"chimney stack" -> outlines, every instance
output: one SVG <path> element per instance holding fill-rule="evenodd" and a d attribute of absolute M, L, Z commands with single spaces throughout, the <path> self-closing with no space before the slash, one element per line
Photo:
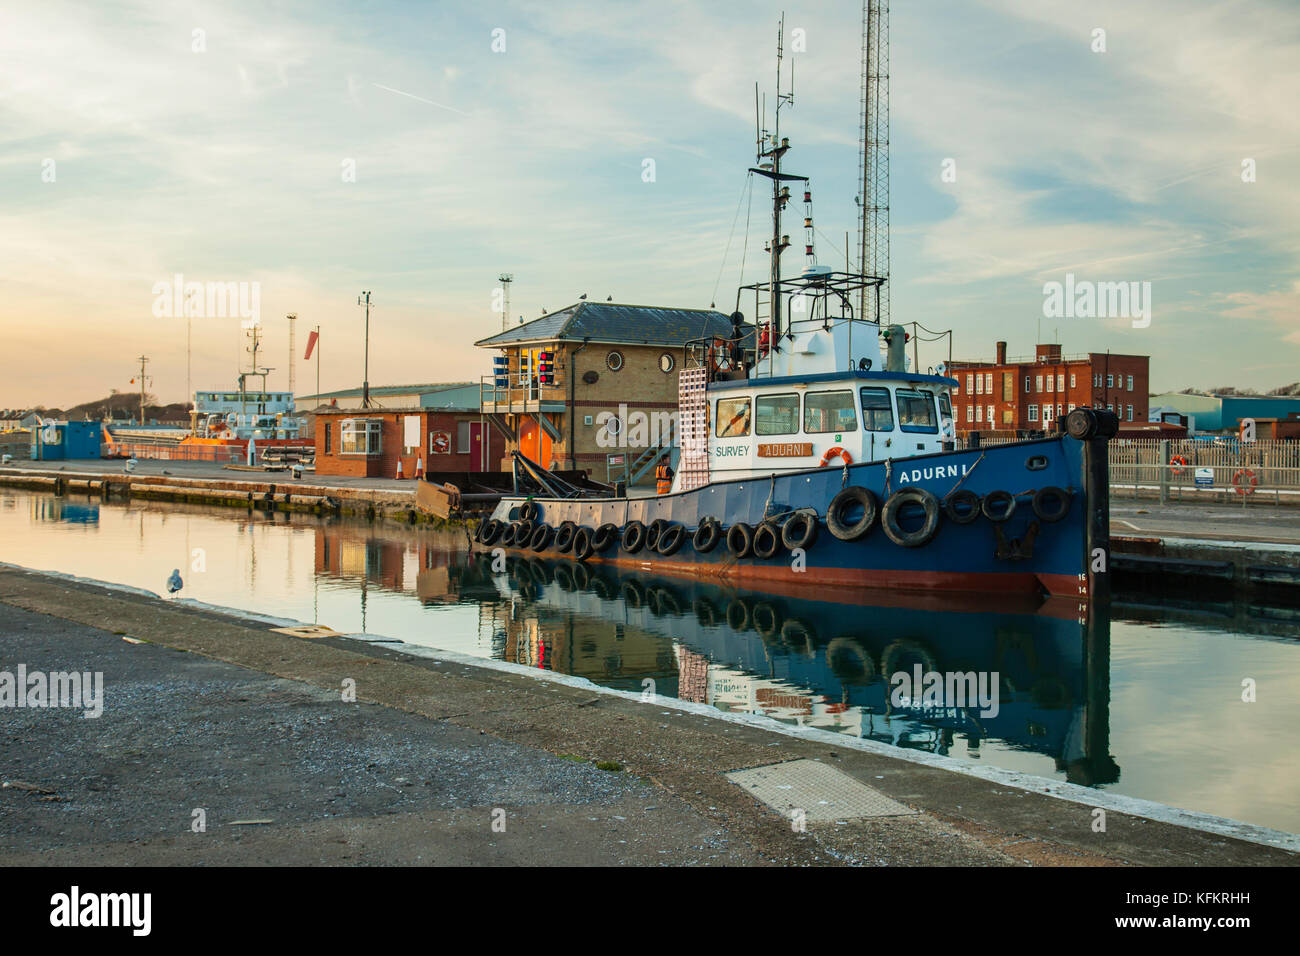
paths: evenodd
<path fill-rule="evenodd" d="M 1004 341 L 998 341 L 996 344 L 996 365 L 1005 365 L 1007 357 L 1007 343 Z"/>

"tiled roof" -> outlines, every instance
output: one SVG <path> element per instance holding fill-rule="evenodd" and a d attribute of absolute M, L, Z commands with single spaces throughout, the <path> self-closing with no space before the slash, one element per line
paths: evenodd
<path fill-rule="evenodd" d="M 728 315 L 712 310 L 658 307 L 584 301 L 476 342 L 477 346 L 496 347 L 525 342 L 584 340 L 605 343 L 666 345 L 679 346 L 691 339 L 714 335 L 729 336 L 732 325 Z"/>

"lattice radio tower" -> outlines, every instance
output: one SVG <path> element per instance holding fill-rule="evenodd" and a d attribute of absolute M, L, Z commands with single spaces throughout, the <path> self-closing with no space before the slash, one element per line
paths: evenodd
<path fill-rule="evenodd" d="M 889 271 L 890 248 L 889 209 L 889 49 L 887 0 L 864 0 L 862 16 L 861 111 L 859 186 L 858 203 L 861 215 L 858 238 L 860 270 L 863 274 L 884 279 L 879 295 L 879 312 L 874 318 L 884 327 L 890 320 Z M 864 288 L 860 294 L 858 316 L 867 317 L 868 291 Z"/>

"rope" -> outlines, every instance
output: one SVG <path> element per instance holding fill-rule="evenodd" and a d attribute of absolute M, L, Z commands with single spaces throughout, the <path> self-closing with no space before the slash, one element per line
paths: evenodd
<path fill-rule="evenodd" d="M 734 216 L 733 221 L 725 249 L 723 258 L 711 297 L 711 303 L 715 303 L 718 289 L 720 285 L 738 219 L 741 206 L 744 201 L 746 192 L 752 189 L 752 172 L 746 176 L 746 182 L 742 189 Z M 747 235 L 748 233 L 748 221 L 747 223 Z"/>
<path fill-rule="evenodd" d="M 949 497 L 957 491 L 970 475 L 979 465 L 985 458 L 985 452 L 981 452 L 980 456 L 972 467 L 965 472 L 955 485 L 950 490 L 945 497 Z"/>

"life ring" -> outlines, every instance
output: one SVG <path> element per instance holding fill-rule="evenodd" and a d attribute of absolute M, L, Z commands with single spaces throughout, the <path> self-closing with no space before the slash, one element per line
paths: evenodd
<path fill-rule="evenodd" d="M 881 521 L 883 529 L 892 542 L 904 547 L 919 547 L 928 543 L 936 536 L 940 521 L 940 505 L 937 497 L 930 491 L 917 487 L 907 487 L 898 490 L 887 500 L 882 511 Z M 918 504 L 923 508 L 924 518 L 921 527 L 911 531 L 905 531 L 899 521 L 901 508 L 910 504 Z"/>
<path fill-rule="evenodd" d="M 574 533 L 571 546 L 573 555 L 581 562 L 591 557 L 594 552 L 592 544 L 592 534 L 591 530 L 580 525 Z"/>
<path fill-rule="evenodd" d="M 956 524 L 962 525 L 971 523 L 979 518 L 981 511 L 981 499 L 976 493 L 968 489 L 960 489 L 946 496 L 943 503 L 945 514 L 949 520 Z M 964 510 L 958 506 L 965 506 Z"/>
<path fill-rule="evenodd" d="M 1017 502 L 1015 496 L 1005 490 L 998 490 L 990 493 L 984 497 L 981 507 L 982 513 L 991 521 L 995 523 L 1001 523 L 1010 519 L 1016 510 Z"/>
<path fill-rule="evenodd" d="M 592 537 L 592 547 L 595 552 L 600 553 L 608 549 L 618 537 L 618 526 L 612 523 L 605 523 L 598 528 Z"/>
<path fill-rule="evenodd" d="M 1187 459 L 1182 455 L 1176 455 L 1171 458 L 1169 463 L 1172 475 L 1180 475 L 1184 473 L 1185 469 L 1189 464 Z"/>
<path fill-rule="evenodd" d="M 1070 492 L 1056 486 L 1046 486 L 1035 491 L 1031 502 L 1033 511 L 1038 518 L 1045 522 L 1055 522 L 1063 519 L 1070 510 L 1071 500 Z M 1056 508 L 1049 507 L 1046 503 L 1054 500 L 1058 503 Z"/>
<path fill-rule="evenodd" d="M 534 552 L 543 552 L 550 544 L 554 536 L 554 530 L 544 523 L 537 525 L 529 541 L 529 545 Z"/>
<path fill-rule="evenodd" d="M 801 549 L 806 550 L 815 543 L 818 532 L 818 517 L 814 512 L 806 511 L 799 511 L 790 517 L 781 528 L 781 543 L 789 550 Z"/>
<path fill-rule="evenodd" d="M 825 516 L 828 529 L 837 538 L 844 541 L 855 541 L 866 535 L 874 526 L 879 513 L 878 503 L 873 493 L 867 489 L 860 486 L 850 486 L 841 490 L 831 501 Z M 862 515 L 854 522 L 850 523 L 847 518 L 852 509 L 862 508 Z"/>
<path fill-rule="evenodd" d="M 693 535 L 692 544 L 697 553 L 704 554 L 711 552 L 722 538 L 721 526 L 717 519 L 707 515 L 700 523 Z"/>
<path fill-rule="evenodd" d="M 781 536 L 774 525 L 768 521 L 764 521 L 755 528 L 751 542 L 751 550 L 754 556 L 763 559 L 769 559 L 773 557 L 779 552 L 781 545 Z"/>
<path fill-rule="evenodd" d="M 1258 479 L 1254 471 L 1248 468 L 1246 469 L 1240 469 L 1233 475 L 1233 483 L 1236 493 L 1242 495 L 1248 495 L 1253 493 L 1258 484 Z"/>
<path fill-rule="evenodd" d="M 670 524 L 659 533 L 656 549 L 660 554 L 667 555 L 675 554 L 686 541 L 686 531 L 683 525 L 677 524 Z"/>
<path fill-rule="evenodd" d="M 826 467 L 832 458 L 838 455 L 842 460 L 844 465 L 851 465 L 853 462 L 852 455 L 840 446 L 832 446 L 823 455 L 820 462 L 819 467 Z"/>
<path fill-rule="evenodd" d="M 646 527 L 641 521 L 633 520 L 627 524 L 623 531 L 622 538 L 622 546 L 625 551 L 632 554 L 639 552 L 645 544 Z"/>
<path fill-rule="evenodd" d="M 747 557 L 751 552 L 753 540 L 753 530 L 749 524 L 738 522 L 730 527 L 727 532 L 726 542 L 729 551 L 738 558 Z"/>
<path fill-rule="evenodd" d="M 577 525 L 571 521 L 565 521 L 556 529 L 554 544 L 556 550 L 562 553 L 568 553 L 572 550 L 577 529 Z"/>

